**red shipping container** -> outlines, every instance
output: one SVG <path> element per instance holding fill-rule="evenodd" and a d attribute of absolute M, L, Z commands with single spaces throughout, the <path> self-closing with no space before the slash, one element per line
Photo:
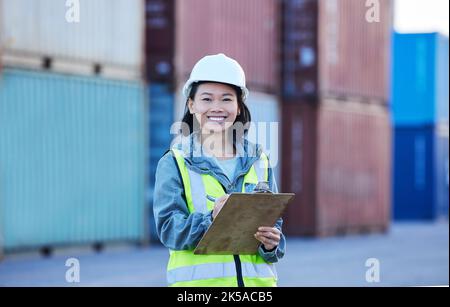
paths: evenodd
<path fill-rule="evenodd" d="M 344 233 L 375 231 L 385 231 L 388 227 L 390 216 L 390 128 L 388 112 L 384 106 L 375 104 L 363 104 L 355 102 L 328 100 L 319 104 L 300 102 L 296 104 L 284 104 L 283 109 L 283 164 L 282 168 L 283 190 L 296 193 L 296 197 L 285 215 L 285 230 L 288 235 L 323 236 Z"/>
<path fill-rule="evenodd" d="M 145 0 L 145 43 L 146 65 L 146 80 L 152 82 L 166 82 L 174 84 L 175 73 L 174 62 L 175 38 L 175 0 Z"/>
<path fill-rule="evenodd" d="M 382 103 L 388 102 L 389 94 L 390 58 L 393 4 L 391 0 L 382 0 L 370 2 L 358 0 L 284 0 L 281 12 L 282 24 L 282 90 L 285 100 L 297 100 L 316 99 L 322 97 L 343 97 L 351 99 L 357 97 L 362 100 L 375 100 Z"/>
<path fill-rule="evenodd" d="M 176 61 L 178 83 L 184 83 L 188 78 L 193 67 L 198 60 L 206 55 L 211 54 L 223 53 L 237 60 L 241 65 L 246 73 L 248 87 L 252 90 L 270 93 L 276 93 L 278 84 L 278 66 L 279 60 L 277 46 L 279 45 L 278 32 L 279 2 L 275 0 L 248 0 L 244 1 L 236 0 L 185 0 L 177 2 L 176 27 L 177 38 Z"/>

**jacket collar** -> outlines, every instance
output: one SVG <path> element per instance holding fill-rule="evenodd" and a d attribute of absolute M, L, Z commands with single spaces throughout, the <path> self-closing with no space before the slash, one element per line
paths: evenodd
<path fill-rule="evenodd" d="M 217 163 L 215 158 L 207 154 L 203 149 L 199 141 L 199 132 L 195 132 L 187 136 L 181 136 L 178 142 L 177 142 L 171 147 L 181 151 L 185 159 L 187 167 L 188 167 L 197 172 L 206 174 L 209 173 L 217 178 L 221 175 L 225 176 Z M 262 152 L 262 149 L 260 145 L 252 143 L 244 137 L 236 142 L 235 144 L 237 152 L 237 156 L 241 159 L 242 172 L 247 173 L 252 165 L 258 160 Z"/>

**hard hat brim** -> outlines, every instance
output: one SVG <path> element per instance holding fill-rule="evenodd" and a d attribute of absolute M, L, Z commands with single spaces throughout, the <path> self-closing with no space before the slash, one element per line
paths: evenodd
<path fill-rule="evenodd" d="M 249 90 L 245 87 L 239 86 L 232 84 L 222 82 L 213 80 L 188 80 L 183 87 L 183 89 L 182 91 L 185 98 L 186 100 L 187 98 L 188 100 L 191 89 L 193 83 L 200 82 L 205 81 L 203 82 L 219 83 L 223 84 L 236 86 L 242 89 L 242 100 L 245 102 L 249 95 Z"/>

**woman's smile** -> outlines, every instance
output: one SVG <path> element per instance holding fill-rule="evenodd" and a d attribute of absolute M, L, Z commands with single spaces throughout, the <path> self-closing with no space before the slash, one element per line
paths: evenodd
<path fill-rule="evenodd" d="M 224 116 L 210 115 L 212 116 L 207 116 L 208 121 L 218 123 L 225 123 L 226 120 L 228 116 Z"/>

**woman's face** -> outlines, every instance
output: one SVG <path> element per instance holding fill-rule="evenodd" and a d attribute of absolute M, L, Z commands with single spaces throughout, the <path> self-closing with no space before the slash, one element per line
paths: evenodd
<path fill-rule="evenodd" d="M 240 111 L 238 106 L 238 102 L 235 90 L 230 86 L 219 83 L 202 83 L 199 86 L 195 95 L 194 100 L 189 99 L 188 106 L 191 113 L 195 116 L 201 127 L 202 131 L 209 133 L 211 130 L 215 133 L 224 131 L 231 127 Z"/>

